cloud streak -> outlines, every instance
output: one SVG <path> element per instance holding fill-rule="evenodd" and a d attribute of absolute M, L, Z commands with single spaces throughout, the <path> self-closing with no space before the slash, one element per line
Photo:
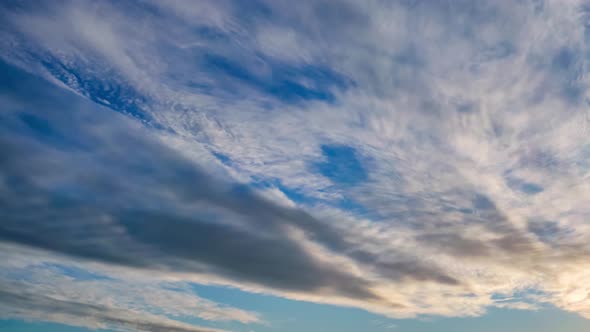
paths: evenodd
<path fill-rule="evenodd" d="M 295 228 L 303 232 L 308 239 L 334 252 L 348 253 L 350 259 L 368 261 L 390 278 L 430 280 L 453 284 L 458 282 L 435 268 L 409 259 L 392 262 L 380 262 L 374 254 L 347 240 L 345 231 L 317 219 L 303 211 L 274 204 L 241 185 L 233 185 L 211 179 L 195 165 L 154 140 L 119 116 L 120 125 L 113 125 L 112 115 L 92 114 L 81 103 L 75 121 L 60 109 L 72 100 L 53 100 L 51 109 L 45 108 L 42 114 L 31 110 L 42 109 L 32 102 L 5 112 L 3 133 L 2 176 L 9 185 L 3 186 L 0 237 L 4 240 L 74 256 L 133 267 L 184 272 L 214 273 L 234 280 L 287 291 L 316 292 L 372 301 L 380 300 L 370 288 L 371 282 L 362 277 L 341 269 L 332 263 L 319 260 L 291 234 Z M 26 87 L 29 93 L 36 93 L 27 82 Z"/>

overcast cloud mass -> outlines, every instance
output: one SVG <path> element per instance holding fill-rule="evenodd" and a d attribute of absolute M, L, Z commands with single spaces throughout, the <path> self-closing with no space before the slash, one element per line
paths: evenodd
<path fill-rule="evenodd" d="M 575 1 L 224 1 L 8 1 L 0 4 L 0 318 L 50 322 L 119 331 L 221 331 L 225 322 L 240 323 L 245 331 L 274 326 L 264 314 L 202 297 L 191 285 L 216 285 L 288 299 L 356 308 L 390 318 L 482 316 L 490 309 L 534 310 L 549 305 L 590 318 L 590 97 L 588 90 L 590 63 L 590 3 Z"/>

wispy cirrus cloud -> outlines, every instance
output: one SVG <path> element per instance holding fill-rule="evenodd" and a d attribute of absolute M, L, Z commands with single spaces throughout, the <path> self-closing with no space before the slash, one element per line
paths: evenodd
<path fill-rule="evenodd" d="M 48 106 L 16 108 L 3 114 L 4 176 L 22 180 L 3 187 L 3 240 L 108 263 L 174 273 L 201 282 L 208 280 L 292 298 L 353 306 L 393 316 L 433 315 L 480 315 L 489 307 L 532 308 L 545 302 L 588 316 L 588 243 L 587 206 L 589 166 L 587 92 L 587 11 L 583 3 L 573 2 L 402 2 L 304 1 L 297 6 L 277 0 L 246 6 L 238 1 L 142 3 L 74 3 L 46 4 L 42 11 L 24 6 L 3 9 L 1 56 L 7 61 L 63 85 L 107 107 L 140 119 L 149 129 L 135 128 L 131 121 L 114 115 L 84 112 L 34 111 Z"/>

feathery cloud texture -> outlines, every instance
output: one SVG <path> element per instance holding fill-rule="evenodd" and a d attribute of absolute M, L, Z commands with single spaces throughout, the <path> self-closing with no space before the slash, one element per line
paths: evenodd
<path fill-rule="evenodd" d="M 392 317 L 481 315 L 490 307 L 533 309 L 546 303 L 590 318 L 590 228 L 588 223 L 590 188 L 590 115 L 588 111 L 588 6 L 576 1 L 471 2 L 300 1 L 296 6 L 287 1 L 145 1 L 131 2 L 61 2 L 4 4 L 1 8 L 0 55 L 3 59 L 0 178 L 0 240 L 78 262 L 151 273 L 156 278 L 226 285 L 288 298 L 356 307 Z M 23 303 L 18 316 L 46 320 L 69 321 L 100 309 L 72 296 L 56 299 L 52 290 L 39 289 L 44 296 L 33 300 L 30 288 L 22 284 L 13 287 L 8 273 L 0 286 L 0 303 Z M 258 314 L 223 306 L 195 298 L 205 317 L 249 323 L 263 322 Z M 157 318 L 162 329 L 173 329 L 175 310 L 154 313 L 144 308 L 137 312 L 138 329 L 152 330 Z M 107 305 L 95 324 L 129 327 L 130 316 Z M 93 285 L 97 291 L 115 292 L 107 279 Z M 30 280 L 37 288 L 54 284 L 41 280 Z M 200 328 L 177 325 L 178 331 Z"/>

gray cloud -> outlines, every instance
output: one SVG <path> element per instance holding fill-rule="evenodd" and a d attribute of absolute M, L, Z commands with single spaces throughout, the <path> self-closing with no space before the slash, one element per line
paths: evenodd
<path fill-rule="evenodd" d="M 182 258 L 210 266 L 221 274 L 285 289 L 312 290 L 321 286 L 344 291 L 350 296 L 372 297 L 361 281 L 318 262 L 298 246 L 281 228 L 287 223 L 298 225 L 300 218 L 307 219 L 307 226 L 311 229 L 316 220 L 304 213 L 277 207 L 240 188 L 213 181 L 197 167 L 156 142 L 140 137 L 140 131 L 125 132 L 88 126 L 103 117 L 94 113 L 77 122 L 64 120 L 68 116 L 52 111 L 65 106 L 56 104 L 36 116 L 37 121 L 53 128 L 26 128 L 18 118 L 3 117 L 2 152 L 1 165 L 4 182 L 1 198 L 3 224 L 0 228 L 0 236 L 5 240 L 88 258 L 126 265 L 152 267 L 164 264 L 173 269 L 192 269 L 190 264 L 183 266 Z M 188 217 L 171 213 L 174 205 L 161 212 L 156 205 L 173 204 L 160 195 L 169 192 L 184 203 L 191 204 L 200 202 L 228 210 L 248 220 L 249 225 L 261 229 L 245 229 L 211 219 L 206 222 L 196 215 Z M 87 147 L 83 150 L 68 145 L 62 152 L 52 144 L 63 137 L 84 144 L 91 141 L 96 148 Z M 39 140 L 31 140 L 23 135 L 40 135 Z M 39 106 L 30 104 L 25 106 L 29 112 Z M 317 226 L 325 233 L 329 232 L 329 226 Z M 339 235 L 332 231 L 332 241 Z M 11 124 L 19 129 L 11 132 Z M 84 131 L 95 132 L 90 137 Z M 51 182 L 45 187 L 39 182 Z"/>
<path fill-rule="evenodd" d="M 56 319 L 60 316 L 70 317 L 65 320 L 73 325 L 79 325 L 97 328 L 114 328 L 118 330 L 156 332 L 164 331 L 179 332 L 213 332 L 218 330 L 199 327 L 168 320 L 158 319 L 154 317 L 146 317 L 131 311 L 126 312 L 119 309 L 115 310 L 104 306 L 66 300 L 46 296 L 42 294 L 34 294 L 20 288 L 13 288 L 3 285 L 0 289 L 0 306 L 3 310 L 4 317 L 35 319 L 50 321 L 63 321 L 63 318 Z"/>
<path fill-rule="evenodd" d="M 79 102 L 72 96 L 63 100 L 27 102 L 19 109 L 7 110 L 2 116 L 3 130 L 0 141 L 3 148 L 0 162 L 3 185 L 0 189 L 1 224 L 0 239 L 80 257 L 128 266 L 178 271 L 214 273 L 234 280 L 250 282 L 274 289 L 336 295 L 373 301 L 381 300 L 369 289 L 371 282 L 342 270 L 328 262 L 320 262 L 289 235 L 289 226 L 302 230 L 308 238 L 329 250 L 347 256 L 361 264 L 370 266 L 383 276 L 392 279 L 431 280 L 448 284 L 458 284 L 456 280 L 433 266 L 427 266 L 400 253 L 385 260 L 347 240 L 345 231 L 315 218 L 303 211 L 279 206 L 260 197 L 242 185 L 233 185 L 213 179 L 195 165 L 154 140 L 146 138 L 140 129 L 128 128 L 128 121 L 119 116 L 96 109 L 89 111 L 84 103 L 74 106 L 76 114 L 71 117 L 72 108 L 65 105 Z M 23 77 L 22 88 L 33 94 L 44 85 L 25 80 L 22 73 L 12 72 Z M 11 98 L 20 98 L 18 94 L 12 95 L 5 90 Z M 208 214 L 207 209 L 218 209 Z M 39 107 L 39 103 L 52 106 Z"/>

